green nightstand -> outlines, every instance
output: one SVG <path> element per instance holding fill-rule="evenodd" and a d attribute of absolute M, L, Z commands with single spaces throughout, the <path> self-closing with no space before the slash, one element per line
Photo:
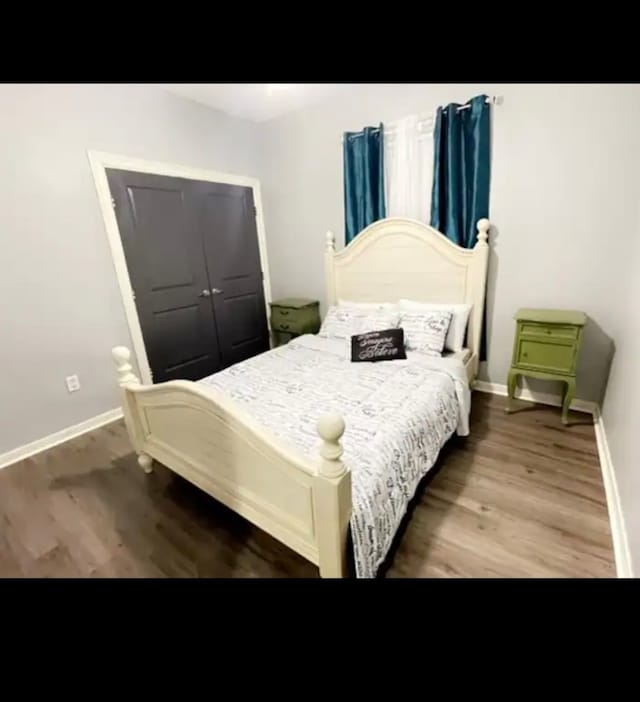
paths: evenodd
<path fill-rule="evenodd" d="M 319 302 L 314 300 L 299 298 L 286 298 L 271 302 L 271 315 L 270 320 L 274 343 L 275 347 L 287 343 L 293 338 L 303 334 L 315 334 L 320 330 Z"/>
<path fill-rule="evenodd" d="M 568 425 L 568 411 L 575 394 L 576 369 L 583 328 L 587 319 L 584 312 L 547 309 L 519 309 L 515 316 L 517 327 L 511 368 L 508 377 L 508 398 L 506 412 L 512 411 L 511 401 L 514 397 L 518 374 L 541 379 L 561 381 L 567 384 L 562 406 L 562 422 Z"/>

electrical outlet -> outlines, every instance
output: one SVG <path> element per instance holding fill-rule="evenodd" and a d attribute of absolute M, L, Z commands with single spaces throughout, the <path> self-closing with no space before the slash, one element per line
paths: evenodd
<path fill-rule="evenodd" d="M 79 379 L 77 375 L 72 375 L 65 378 L 66 385 L 69 393 L 72 393 L 80 390 L 80 383 Z"/>

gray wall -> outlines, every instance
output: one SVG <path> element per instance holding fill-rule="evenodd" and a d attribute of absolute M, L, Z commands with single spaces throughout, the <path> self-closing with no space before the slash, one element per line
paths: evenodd
<path fill-rule="evenodd" d="M 0 366 L 3 378 L 0 399 L 0 454 L 118 406 L 114 370 L 109 351 L 113 345 L 131 343 L 86 151 L 91 149 L 253 176 L 257 175 L 257 126 L 149 87 L 130 85 L 1 85 L 0 90 L 0 232 L 3 267 L 0 276 Z M 63 378 L 78 373 L 82 386 L 80 392 L 68 395 Z"/>
<path fill-rule="evenodd" d="M 416 112 L 431 111 L 439 104 L 464 100 L 481 92 L 504 95 L 504 104 L 494 110 L 491 211 L 493 248 L 488 288 L 489 359 L 480 376 L 494 383 L 505 383 L 511 357 L 514 329 L 513 314 L 520 306 L 574 308 L 584 310 L 590 318 L 579 368 L 577 397 L 589 400 L 601 400 L 609 369 L 612 343 L 611 302 L 607 292 L 617 282 L 619 261 L 631 237 L 638 192 L 637 153 L 639 86 L 617 85 L 359 85 L 337 97 L 267 123 L 261 132 L 261 173 L 273 296 L 302 295 L 324 300 L 323 253 L 325 230 L 330 229 L 344 242 L 341 133 Z M 561 390 L 545 384 L 538 388 L 551 392 Z"/>
<path fill-rule="evenodd" d="M 612 314 L 615 327 L 615 341 L 616 349 L 603 409 L 603 420 L 615 473 L 627 535 L 633 570 L 636 576 L 640 576 L 640 454 L 638 433 L 640 412 L 640 314 L 637 309 L 640 298 L 640 217 L 637 227 L 630 227 L 634 240 L 621 255 L 626 267 L 619 277 L 619 283 L 611 292 Z"/>

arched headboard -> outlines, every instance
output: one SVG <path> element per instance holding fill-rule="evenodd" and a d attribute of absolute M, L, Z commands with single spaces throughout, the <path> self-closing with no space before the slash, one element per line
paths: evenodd
<path fill-rule="evenodd" d="M 360 302 L 397 302 L 401 297 L 425 302 L 458 303 L 473 304 L 467 335 L 467 345 L 473 354 L 478 355 L 480 348 L 489 249 L 488 242 L 489 219 L 478 220 L 478 238 L 473 250 L 459 247 L 438 231 L 415 220 L 402 218 L 386 218 L 372 224 L 363 230 L 342 251 L 336 252 L 334 235 L 328 231 L 326 248 L 327 302 L 331 305 L 342 299 Z"/>

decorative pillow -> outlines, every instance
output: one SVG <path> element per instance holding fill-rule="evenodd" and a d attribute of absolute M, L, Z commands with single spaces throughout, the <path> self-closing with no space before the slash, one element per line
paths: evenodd
<path fill-rule="evenodd" d="M 404 343 L 404 334 L 402 328 L 392 328 L 384 330 L 355 335 L 351 337 L 351 361 L 356 362 L 369 362 L 406 359 L 406 355 Z"/>
<path fill-rule="evenodd" d="M 392 328 L 397 328 L 399 324 L 400 314 L 397 310 L 388 309 L 384 309 L 361 310 L 357 310 L 356 314 L 359 321 L 356 333 L 361 334 L 369 332 L 381 331 Z"/>
<path fill-rule="evenodd" d="M 402 299 L 398 302 L 401 313 L 404 310 L 417 312 L 422 311 L 430 312 L 435 311 L 448 311 L 452 313 L 452 319 L 448 330 L 444 348 L 451 351 L 461 351 L 464 346 L 468 321 L 472 305 L 468 304 L 432 303 L 426 303 L 410 300 Z"/>
<path fill-rule="evenodd" d="M 409 311 L 402 311 L 400 320 L 400 324 L 404 331 L 405 343 L 407 349 L 434 356 L 441 356 L 443 351 L 446 337 L 452 317 L 452 313 L 448 311 L 419 312 Z"/>
<path fill-rule="evenodd" d="M 318 333 L 319 337 L 340 338 L 346 338 L 351 336 L 354 332 L 354 317 L 353 313 L 350 309 L 331 306 L 328 310 Z"/>
<path fill-rule="evenodd" d="M 363 309 L 331 306 L 328 311 L 319 331 L 319 336 L 333 338 L 349 338 L 354 335 L 371 331 L 376 331 L 398 327 L 399 312 L 382 309 Z"/>

